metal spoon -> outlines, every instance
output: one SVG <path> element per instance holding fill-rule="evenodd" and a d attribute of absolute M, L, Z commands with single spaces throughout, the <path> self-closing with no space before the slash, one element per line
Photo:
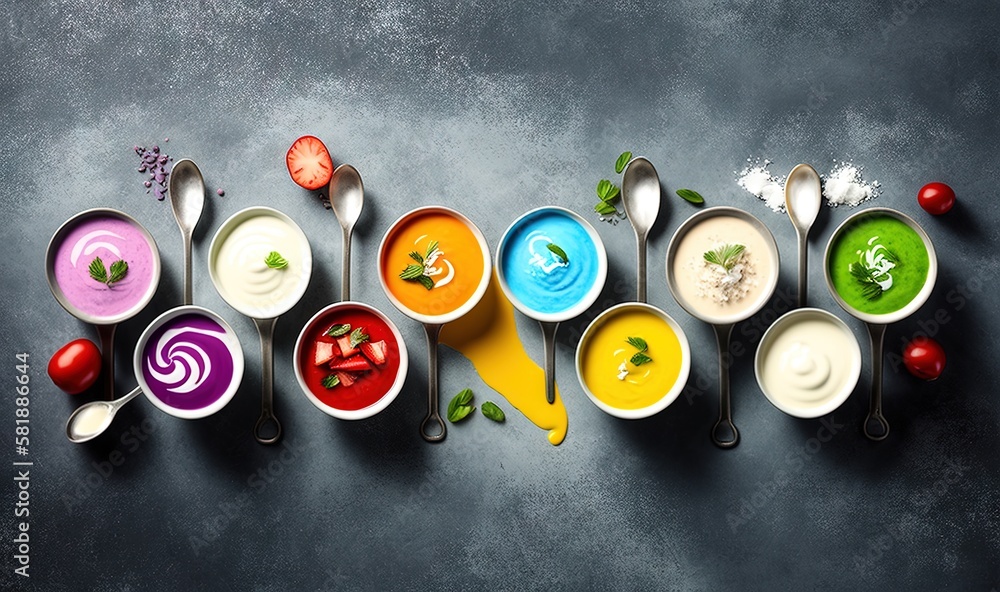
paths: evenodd
<path fill-rule="evenodd" d="M 796 230 L 798 241 L 798 308 L 806 307 L 807 283 L 807 260 L 808 256 L 807 241 L 807 235 L 819 212 L 822 201 L 822 195 L 820 177 L 813 167 L 807 164 L 799 164 L 789 173 L 785 185 L 785 203 L 788 214 Z"/>
<path fill-rule="evenodd" d="M 181 232 L 184 248 L 183 305 L 193 305 L 192 271 L 192 236 L 203 211 L 205 196 L 205 186 L 203 177 L 197 165 L 191 159 L 181 159 L 175 163 L 171 170 L 169 178 L 169 196 L 173 213 Z"/>
<path fill-rule="evenodd" d="M 660 184 L 656 168 L 644 157 L 636 157 L 629 162 L 624 171 L 622 185 L 622 201 L 624 209 L 636 234 L 638 271 L 637 272 L 637 302 L 647 303 L 646 252 L 646 243 L 649 232 L 656 220 L 660 205 Z"/>
<path fill-rule="evenodd" d="M 342 301 L 350 301 L 351 240 L 354 226 L 359 218 L 363 208 L 364 196 L 364 186 L 359 173 L 354 167 L 348 164 L 342 164 L 334 170 L 329 187 L 329 197 L 332 208 L 342 228 L 343 244 L 342 287 Z"/>
<path fill-rule="evenodd" d="M 105 431 L 111 424 L 116 414 L 123 406 L 142 393 L 141 387 L 137 387 L 126 395 L 112 401 L 94 401 L 80 406 L 69 418 L 66 425 L 66 434 L 69 440 L 75 443 L 82 443 L 93 439 Z"/>

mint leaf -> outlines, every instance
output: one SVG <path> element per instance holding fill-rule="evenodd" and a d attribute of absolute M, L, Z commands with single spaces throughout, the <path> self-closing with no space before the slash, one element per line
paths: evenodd
<path fill-rule="evenodd" d="M 321 383 L 324 388 L 330 389 L 340 384 L 340 380 L 336 374 L 330 374 L 330 375 L 322 379 Z"/>
<path fill-rule="evenodd" d="M 358 327 L 351 332 L 350 339 L 350 344 L 352 348 L 353 348 L 362 343 L 369 340 L 369 335 L 365 333 L 362 327 Z"/>
<path fill-rule="evenodd" d="M 648 350 L 648 345 L 645 340 L 640 337 L 631 337 L 631 336 L 627 338 L 627 342 L 634 347 L 640 351 L 638 352 L 644 352 Z"/>
<path fill-rule="evenodd" d="M 276 251 L 271 251 L 265 258 L 265 263 L 269 268 L 276 269 L 282 269 L 288 266 L 289 262 Z"/>
<path fill-rule="evenodd" d="M 351 331 L 351 324 L 335 324 L 328 329 L 325 334 L 329 336 L 336 337 L 342 336 L 346 334 Z"/>
<path fill-rule="evenodd" d="M 105 267 L 100 257 L 95 257 L 88 267 L 89 272 L 91 277 L 95 280 L 106 284 L 108 280 Z"/>
<path fill-rule="evenodd" d="M 641 352 L 640 352 L 633 355 L 630 360 L 631 363 L 636 366 L 639 366 L 646 363 L 653 362 L 652 358 Z"/>
<path fill-rule="evenodd" d="M 410 264 L 400 273 L 399 277 L 404 280 L 413 280 L 423 275 L 424 273 L 424 269 L 423 265 Z"/>
<path fill-rule="evenodd" d="M 594 208 L 597 213 L 601 215 L 608 215 L 617 214 L 617 210 L 615 206 L 601 200 Z"/>

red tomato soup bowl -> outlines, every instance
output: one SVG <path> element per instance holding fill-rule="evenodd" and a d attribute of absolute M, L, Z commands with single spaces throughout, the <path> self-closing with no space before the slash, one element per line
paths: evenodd
<path fill-rule="evenodd" d="M 397 396 L 403 387 L 408 369 L 408 353 L 401 334 L 395 324 L 379 310 L 359 302 L 348 301 L 331 304 L 318 312 L 308 321 L 298 336 L 294 350 L 294 367 L 297 380 L 306 397 L 319 409 L 329 415 L 342 420 L 357 420 L 369 418 L 386 408 Z"/>

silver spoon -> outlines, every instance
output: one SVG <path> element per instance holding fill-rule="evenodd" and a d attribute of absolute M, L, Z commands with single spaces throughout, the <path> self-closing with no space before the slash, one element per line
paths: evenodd
<path fill-rule="evenodd" d="M 808 256 L 807 235 L 819 212 L 822 201 L 822 195 L 820 177 L 813 167 L 807 164 L 798 164 L 789 174 L 784 186 L 786 210 L 796 230 L 798 241 L 798 308 L 806 307 L 807 283 L 807 260 Z"/>
<path fill-rule="evenodd" d="M 651 162 L 644 157 L 636 157 L 629 162 L 624 171 L 622 185 L 622 201 L 624 209 L 635 232 L 637 243 L 637 302 L 647 303 L 646 250 L 646 245 L 648 234 L 657 217 L 660 205 L 660 187 L 658 174 Z"/>
<path fill-rule="evenodd" d="M 334 170 L 329 187 L 329 197 L 332 208 L 342 228 L 343 244 L 342 287 L 342 301 L 350 301 L 351 240 L 354 226 L 359 218 L 363 208 L 364 196 L 364 186 L 359 173 L 352 165 L 342 164 Z"/>
<path fill-rule="evenodd" d="M 192 236 L 203 211 L 205 196 L 205 186 L 203 177 L 197 165 L 191 159 L 181 159 L 175 163 L 171 170 L 169 178 L 169 196 L 173 213 L 181 232 L 184 248 L 183 305 L 193 305 L 192 271 Z"/>
<path fill-rule="evenodd" d="M 93 439 L 105 431 L 111 424 L 116 414 L 123 406 L 142 393 L 141 387 L 137 387 L 124 396 L 111 401 L 94 401 L 80 406 L 69 418 L 66 425 L 66 434 L 69 440 L 75 443 L 82 443 Z"/>

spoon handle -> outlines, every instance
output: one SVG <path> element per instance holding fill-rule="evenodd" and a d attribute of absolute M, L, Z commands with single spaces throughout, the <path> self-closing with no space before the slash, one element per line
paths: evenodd
<path fill-rule="evenodd" d="M 342 301 L 350 301 L 350 295 L 351 259 L 351 248 L 353 228 L 345 227 L 342 234 L 343 239 L 342 283 Z"/>
<path fill-rule="evenodd" d="M 718 345 L 720 374 L 720 412 L 719 419 L 713 427 L 711 434 L 712 440 L 718 447 L 726 449 L 736 446 L 739 441 L 739 433 L 732 420 L 728 357 L 730 340 L 733 324 L 726 325 L 714 325 Z"/>
<path fill-rule="evenodd" d="M 645 234 L 637 234 L 637 301 L 640 303 L 647 303 L 646 246 L 647 238 Z"/>
<path fill-rule="evenodd" d="M 863 428 L 864 433 L 870 440 L 877 441 L 884 440 L 889 434 L 889 425 L 882 413 L 882 384 L 883 348 L 884 336 L 887 325 L 867 323 L 870 339 L 872 358 L 872 380 L 869 409 Z"/>
<path fill-rule="evenodd" d="M 545 385 L 546 400 L 550 404 L 554 404 L 555 398 L 555 376 L 556 366 L 555 359 L 556 347 L 555 338 L 559 323 L 555 322 L 540 322 L 543 338 Z"/>
<path fill-rule="evenodd" d="M 254 437 L 261 444 L 268 445 L 275 444 L 281 438 L 282 432 L 281 424 L 273 413 L 273 333 L 277 318 L 268 319 L 253 319 L 260 335 L 261 343 L 262 387 L 262 407 L 261 414 L 254 427 Z M 273 436 L 265 436 L 264 427 L 269 424 L 274 424 Z"/>
<path fill-rule="evenodd" d="M 114 400 L 115 385 L 114 340 L 117 324 L 111 324 L 109 325 L 97 325 L 96 328 L 101 342 L 102 364 L 102 372 L 104 379 L 105 399 L 109 401 Z"/>
<path fill-rule="evenodd" d="M 797 233 L 798 237 L 798 308 L 806 307 L 807 285 L 807 281 L 808 277 L 807 272 L 808 251 L 807 240 L 807 234 L 798 229 Z"/>
<path fill-rule="evenodd" d="M 142 393 L 142 389 L 140 386 L 136 386 L 132 391 L 118 399 L 112 402 L 115 407 L 120 408 Z"/>
<path fill-rule="evenodd" d="M 438 362 L 437 355 L 439 336 L 442 326 L 438 324 L 424 324 L 428 347 L 428 410 L 426 416 L 420 425 L 420 433 L 425 441 L 433 443 L 442 441 L 445 437 L 447 432 L 446 425 L 439 414 L 438 379 Z M 438 431 L 431 431 L 430 428 L 436 424 Z"/>
<path fill-rule="evenodd" d="M 184 263 L 183 268 L 184 272 L 183 283 L 183 305 L 193 305 L 192 268 L 192 236 L 190 232 L 185 232 L 183 236 L 184 256 Z"/>

